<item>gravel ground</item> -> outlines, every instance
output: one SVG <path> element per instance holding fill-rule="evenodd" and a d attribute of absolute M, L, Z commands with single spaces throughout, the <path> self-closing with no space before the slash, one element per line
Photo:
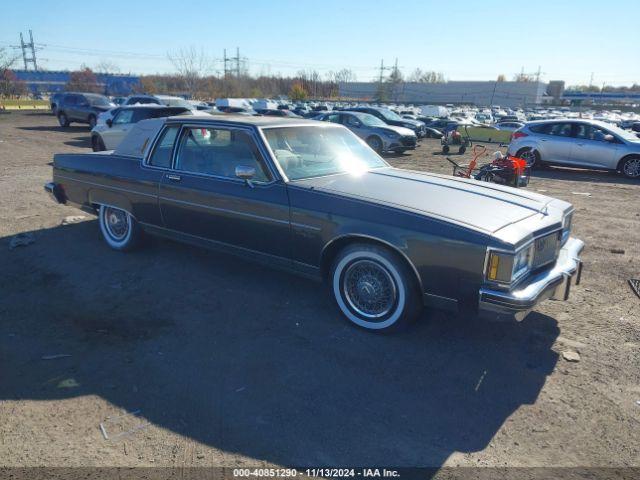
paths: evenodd
<path fill-rule="evenodd" d="M 608 173 L 560 169 L 537 170 L 528 188 L 575 204 L 574 234 L 585 241 L 583 284 L 573 289 L 569 302 L 545 302 L 521 324 L 499 324 L 429 312 L 409 332 L 384 337 L 347 326 L 318 284 L 219 254 L 158 239 L 137 253 L 123 254 L 109 250 L 100 237 L 96 220 L 75 209 L 53 204 L 41 189 L 50 176 L 52 155 L 57 152 L 83 152 L 90 146 L 87 127 L 58 128 L 53 117 L 44 113 L 0 114 L 0 466 L 142 466 L 373 465 L 420 466 L 640 466 L 640 302 L 626 282 L 640 276 L 640 185 Z M 437 141 L 428 140 L 412 153 L 387 159 L 397 167 L 450 173 Z M 9 250 L 10 238 L 21 232 L 32 232 L 35 243 Z M 98 425 L 111 417 L 105 426 L 110 435 L 141 425 L 136 431 L 106 441 Z M 139 418 L 112 419 L 123 412 L 140 410 Z M 79 222 L 61 226 L 64 217 L 86 215 Z M 579 352 L 579 362 L 564 360 L 565 351 Z"/>

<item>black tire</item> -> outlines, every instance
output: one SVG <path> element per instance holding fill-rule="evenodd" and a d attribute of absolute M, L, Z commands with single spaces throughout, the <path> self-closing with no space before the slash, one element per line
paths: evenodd
<path fill-rule="evenodd" d="M 62 112 L 57 114 L 58 121 L 61 127 L 68 127 L 70 124 L 70 122 L 67 116 L 64 112 Z"/>
<path fill-rule="evenodd" d="M 95 152 L 104 151 L 106 150 L 106 146 L 105 146 L 103 141 L 100 136 L 96 135 L 91 136 L 92 150 Z"/>
<path fill-rule="evenodd" d="M 383 153 L 383 149 L 384 145 L 380 137 L 374 135 L 366 139 L 367 144 L 376 152 L 376 153 L 381 154 Z"/>
<path fill-rule="evenodd" d="M 421 295 L 414 274 L 399 255 L 381 246 L 363 243 L 355 243 L 344 248 L 334 260 L 329 277 L 332 294 L 340 311 L 346 319 L 358 327 L 377 332 L 389 332 L 403 329 L 417 318 L 422 309 Z"/>
<path fill-rule="evenodd" d="M 57 105 L 53 104 L 51 107 L 52 114 L 55 116 L 57 116 Z"/>
<path fill-rule="evenodd" d="M 516 154 L 516 157 L 520 158 L 526 161 L 528 166 L 532 169 L 537 168 L 541 166 L 541 161 L 540 154 L 535 150 L 529 147 L 520 149 Z"/>
<path fill-rule="evenodd" d="M 459 148 L 458 153 L 462 155 L 463 154 L 466 152 L 466 146 L 463 145 Z"/>
<path fill-rule="evenodd" d="M 444 154 L 448 154 L 450 150 L 450 147 L 447 145 L 443 145 L 442 150 L 442 151 Z"/>
<path fill-rule="evenodd" d="M 135 249 L 142 243 L 143 235 L 143 231 L 137 222 L 130 213 L 120 209 L 111 206 L 101 205 L 99 209 L 99 223 L 101 232 L 106 242 L 112 249 L 120 251 L 129 251 Z"/>
<path fill-rule="evenodd" d="M 90 130 L 91 130 L 96 126 L 97 122 L 97 118 L 96 116 L 92 114 L 93 115 L 89 115 L 88 119 L 89 125 Z"/>
<path fill-rule="evenodd" d="M 622 159 L 619 165 L 618 169 L 626 178 L 635 179 L 640 179 L 640 156 L 629 156 Z"/>

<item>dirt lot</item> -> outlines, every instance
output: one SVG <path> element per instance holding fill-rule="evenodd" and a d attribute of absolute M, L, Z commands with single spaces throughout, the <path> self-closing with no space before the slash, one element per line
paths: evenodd
<path fill-rule="evenodd" d="M 487 323 L 430 312 L 409 332 L 390 336 L 373 335 L 347 326 L 318 284 L 233 258 L 158 239 L 143 251 L 125 255 L 110 250 L 101 239 L 95 218 L 63 226 L 65 216 L 86 214 L 51 202 L 41 187 L 50 177 L 54 152 L 81 152 L 89 148 L 87 127 L 58 128 L 53 116 L 43 113 L 0 114 L 0 464 L 6 466 L 154 466 L 235 465 L 560 466 L 640 466 L 640 302 L 626 282 L 640 276 L 640 185 L 608 173 L 551 169 L 536 172 L 528 188 L 570 201 L 576 206 L 574 233 L 586 242 L 584 280 L 567 302 L 545 302 L 521 324 Z M 435 141 L 424 141 L 414 153 L 388 159 L 398 167 L 450 173 Z M 139 411 L 145 427 L 116 439 L 104 439 L 99 424 L 123 411 Z M 35 243 L 9 250 L 10 238 L 21 232 L 33 232 Z M 565 350 L 579 351 L 580 362 L 567 362 L 561 355 Z M 109 434 L 138 424 L 129 418 L 126 425 L 108 424 Z"/>

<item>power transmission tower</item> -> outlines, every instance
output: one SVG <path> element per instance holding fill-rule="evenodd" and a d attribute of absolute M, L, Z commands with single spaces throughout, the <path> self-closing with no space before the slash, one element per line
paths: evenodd
<path fill-rule="evenodd" d="M 240 76 L 240 56 L 239 47 L 237 47 L 236 50 L 236 56 L 234 60 L 235 60 L 236 66 L 236 76 L 239 80 Z"/>
<path fill-rule="evenodd" d="M 22 52 L 23 61 L 25 70 L 28 70 L 28 66 L 31 62 L 34 71 L 38 71 L 37 65 L 35 44 L 34 44 L 32 31 L 29 29 L 29 42 L 25 44 L 24 38 L 22 32 L 20 34 L 20 46 L 11 46 L 14 48 L 20 48 Z"/>

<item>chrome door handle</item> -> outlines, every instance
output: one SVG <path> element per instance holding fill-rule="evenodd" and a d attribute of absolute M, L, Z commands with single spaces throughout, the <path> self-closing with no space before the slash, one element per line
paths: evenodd
<path fill-rule="evenodd" d="M 179 175 L 171 174 L 167 174 L 165 177 L 169 180 L 176 182 L 181 180 L 181 176 Z"/>

